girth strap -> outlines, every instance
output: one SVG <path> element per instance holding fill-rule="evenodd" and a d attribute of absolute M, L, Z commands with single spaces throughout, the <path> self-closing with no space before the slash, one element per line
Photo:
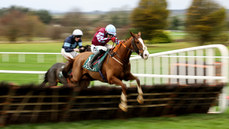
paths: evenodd
<path fill-rule="evenodd" d="M 107 80 L 102 73 L 100 69 L 99 71 L 100 75 L 105 82 L 109 82 Z"/>

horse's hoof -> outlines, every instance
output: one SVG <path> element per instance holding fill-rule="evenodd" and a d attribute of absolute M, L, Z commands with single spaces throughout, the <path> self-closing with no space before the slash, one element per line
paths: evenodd
<path fill-rule="evenodd" d="M 142 95 L 138 95 L 137 100 L 139 104 L 143 104 L 144 102 L 143 96 Z"/>
<path fill-rule="evenodd" d="M 121 103 L 120 102 L 119 107 L 122 111 L 127 112 L 128 111 L 127 106 L 126 104 Z"/>

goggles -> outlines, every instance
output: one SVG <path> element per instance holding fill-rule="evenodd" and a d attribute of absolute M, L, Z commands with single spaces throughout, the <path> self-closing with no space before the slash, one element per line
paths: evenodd
<path fill-rule="evenodd" d="M 78 35 L 76 36 L 75 37 L 75 38 L 79 38 L 83 37 Z"/>
<path fill-rule="evenodd" d="M 113 36 L 115 35 L 111 34 L 108 33 L 109 36 Z"/>

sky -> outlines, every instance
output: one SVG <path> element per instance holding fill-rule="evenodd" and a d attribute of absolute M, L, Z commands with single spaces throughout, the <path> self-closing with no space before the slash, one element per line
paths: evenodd
<path fill-rule="evenodd" d="M 29 8 L 37 10 L 43 9 L 48 10 L 54 12 L 64 12 L 71 11 L 77 9 L 81 11 L 82 12 L 103 11 L 120 10 L 120 9 L 125 10 L 130 10 L 138 6 L 138 4 L 140 0 L 0 0 L 0 9 L 3 8 L 7 8 L 13 5 L 16 6 L 20 6 Z M 168 9 L 187 9 L 191 4 L 192 0 L 167 0 L 168 4 Z M 214 0 L 218 3 L 224 7 L 228 9 L 229 9 L 229 0 Z"/>

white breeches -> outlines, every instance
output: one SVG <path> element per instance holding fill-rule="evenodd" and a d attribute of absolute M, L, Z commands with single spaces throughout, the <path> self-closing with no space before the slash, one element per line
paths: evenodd
<path fill-rule="evenodd" d="M 109 44 L 107 44 L 104 46 L 96 46 L 92 44 L 91 47 L 91 51 L 94 53 L 98 52 L 100 50 L 107 51 L 107 49 L 111 49 L 113 46 Z"/>
<path fill-rule="evenodd" d="M 70 52 L 66 52 L 64 48 L 62 48 L 61 51 L 62 56 L 64 56 L 67 60 L 69 56 L 71 59 L 72 59 L 79 54 L 80 53 L 78 53 L 74 51 Z"/>

